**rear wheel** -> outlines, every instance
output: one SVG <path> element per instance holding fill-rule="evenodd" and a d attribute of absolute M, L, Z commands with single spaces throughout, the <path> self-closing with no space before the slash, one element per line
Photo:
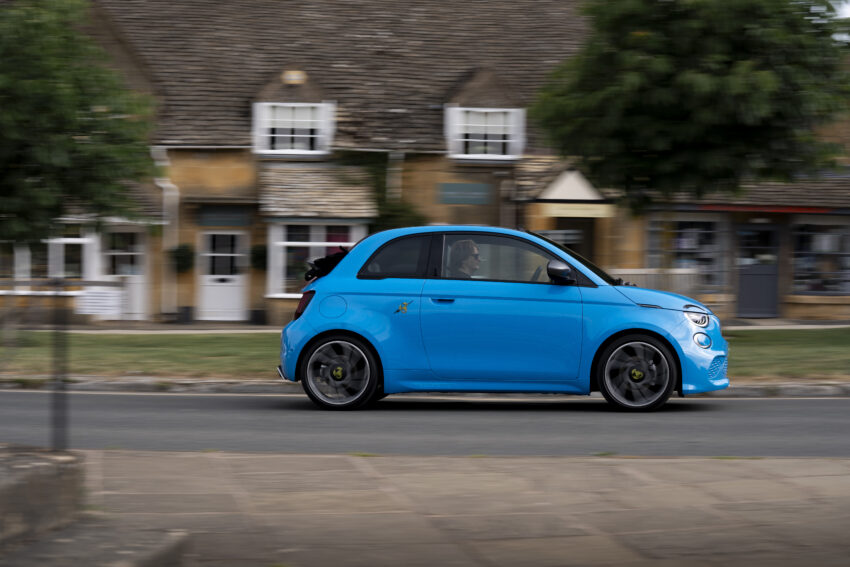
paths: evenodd
<path fill-rule="evenodd" d="M 373 400 L 380 382 L 380 370 L 377 359 L 370 346 L 360 339 L 343 335 L 325 337 L 311 346 L 305 354 L 304 361 L 300 369 L 300 379 L 303 388 L 310 399 L 319 406 L 326 409 L 355 409 L 363 406 Z"/>
<path fill-rule="evenodd" d="M 621 337 L 607 346 L 600 357 L 597 369 L 597 381 L 600 391 L 608 402 L 621 409 L 632 411 L 647 411 L 657 409 L 666 403 L 675 388 L 678 375 L 675 360 L 669 348 L 661 341 L 651 336 L 638 334 Z"/>

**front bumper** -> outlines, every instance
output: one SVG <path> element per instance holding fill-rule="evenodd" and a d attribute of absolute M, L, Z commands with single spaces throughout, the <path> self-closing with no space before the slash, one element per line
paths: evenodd
<path fill-rule="evenodd" d="M 703 328 L 690 324 L 683 325 L 679 340 L 679 344 L 683 352 L 682 362 L 682 395 L 689 395 L 724 389 L 728 387 L 730 382 L 727 375 L 728 365 L 728 344 L 722 335 L 719 322 L 713 315 L 707 328 Z M 707 348 L 701 348 L 693 338 L 697 333 L 703 333 L 711 339 L 711 345 Z"/>

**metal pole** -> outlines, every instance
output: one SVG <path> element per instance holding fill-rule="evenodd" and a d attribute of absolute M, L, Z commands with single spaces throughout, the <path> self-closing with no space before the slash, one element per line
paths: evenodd
<path fill-rule="evenodd" d="M 68 447 L 68 406 L 65 379 L 67 371 L 67 310 L 63 304 L 64 282 L 61 278 L 57 278 L 51 282 L 54 288 L 54 368 L 51 417 L 52 425 L 52 451 L 65 451 Z"/>

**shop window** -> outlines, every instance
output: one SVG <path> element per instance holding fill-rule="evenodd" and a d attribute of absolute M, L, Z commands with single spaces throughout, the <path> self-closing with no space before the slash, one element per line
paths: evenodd
<path fill-rule="evenodd" d="M 726 266 L 724 264 L 726 235 L 719 222 L 707 221 L 668 221 L 654 220 L 650 222 L 649 247 L 649 268 L 685 268 L 698 270 L 700 292 L 722 291 L 727 282 Z"/>
<path fill-rule="evenodd" d="M 850 227 L 846 226 L 810 225 L 798 225 L 793 228 L 794 256 L 794 269 L 793 292 L 798 293 L 807 293 L 850 294 Z"/>

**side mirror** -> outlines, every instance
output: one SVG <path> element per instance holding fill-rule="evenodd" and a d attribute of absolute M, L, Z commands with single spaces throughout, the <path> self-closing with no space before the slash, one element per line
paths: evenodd
<path fill-rule="evenodd" d="M 558 284 L 569 285 L 575 284 L 577 280 L 571 267 L 563 261 L 557 260 L 550 260 L 547 265 L 547 273 L 551 280 Z"/>

